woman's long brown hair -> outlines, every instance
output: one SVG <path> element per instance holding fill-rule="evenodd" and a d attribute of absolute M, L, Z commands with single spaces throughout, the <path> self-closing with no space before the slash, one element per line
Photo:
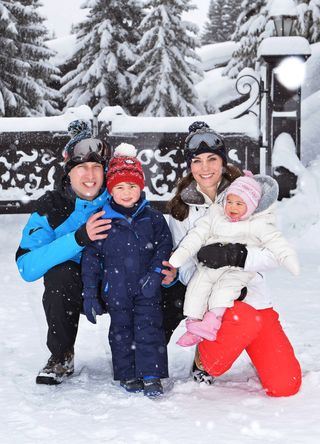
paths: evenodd
<path fill-rule="evenodd" d="M 169 201 L 167 205 L 167 209 L 169 213 L 174 218 L 180 221 L 184 220 L 188 217 L 189 213 L 189 206 L 182 200 L 181 195 L 182 191 L 189 186 L 194 179 L 192 173 L 190 172 L 178 181 L 175 196 Z M 225 170 L 222 175 L 223 180 L 221 182 L 217 191 L 218 194 L 224 190 L 227 186 L 237 178 L 243 175 L 242 171 L 233 165 L 229 163 L 225 168 Z"/>

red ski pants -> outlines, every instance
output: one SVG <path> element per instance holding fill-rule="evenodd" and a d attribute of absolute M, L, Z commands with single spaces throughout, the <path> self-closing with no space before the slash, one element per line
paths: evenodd
<path fill-rule="evenodd" d="M 256 370 L 262 385 L 267 395 L 276 397 L 293 395 L 297 393 L 301 385 L 301 368 L 296 358 L 292 347 L 280 324 L 278 314 L 272 308 L 257 310 L 243 302 L 236 301 L 233 307 L 226 310 L 215 341 L 204 340 L 198 346 L 201 363 L 207 372 L 215 377 L 221 375 L 229 369 L 243 350 L 247 352 Z"/>

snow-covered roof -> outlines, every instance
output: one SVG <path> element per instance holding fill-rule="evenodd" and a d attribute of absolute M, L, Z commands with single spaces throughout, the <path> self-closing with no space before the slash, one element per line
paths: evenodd
<path fill-rule="evenodd" d="M 92 111 L 86 104 L 75 108 L 68 108 L 64 115 L 48 117 L 4 117 L 0 118 L 0 132 L 20 132 L 63 131 L 67 131 L 68 124 L 75 119 L 91 120 L 93 117 Z"/>
<path fill-rule="evenodd" d="M 242 104 L 230 110 L 218 114 L 184 117 L 136 117 L 124 115 L 114 116 L 112 120 L 107 121 L 102 118 L 104 116 L 103 112 L 98 117 L 100 122 L 104 122 L 111 123 L 111 134 L 141 133 L 164 133 L 187 132 L 188 128 L 194 121 L 199 120 L 205 121 L 210 127 L 222 133 L 243 133 L 249 136 L 257 138 L 258 132 L 257 117 L 253 114 L 246 114 L 239 118 L 233 110 L 237 110 L 238 116 L 241 114 L 241 109 L 244 113 L 249 106 Z"/>
<path fill-rule="evenodd" d="M 288 37 L 270 37 L 263 40 L 259 46 L 258 51 L 258 56 L 268 56 L 303 55 L 307 56 L 311 55 L 311 48 L 309 43 L 307 39 L 299 36 L 292 36 Z"/>
<path fill-rule="evenodd" d="M 237 48 L 240 44 L 238 42 L 228 41 L 229 42 L 216 43 L 205 45 L 195 51 L 200 56 L 202 63 L 202 67 L 204 71 L 208 71 L 218 66 L 224 65 L 230 60 L 233 53 Z"/>
<path fill-rule="evenodd" d="M 212 106 L 212 107 L 217 109 L 230 102 L 239 98 L 239 94 L 236 89 L 235 85 L 236 83 L 236 79 L 232 79 L 227 76 L 222 75 L 224 68 L 217 68 L 208 71 L 204 73 L 204 78 L 200 82 L 195 85 L 196 90 L 200 100 L 204 103 L 206 102 Z"/>

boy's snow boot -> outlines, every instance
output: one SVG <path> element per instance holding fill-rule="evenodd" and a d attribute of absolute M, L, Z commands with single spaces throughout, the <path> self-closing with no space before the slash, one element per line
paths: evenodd
<path fill-rule="evenodd" d="M 186 347 L 195 345 L 202 341 L 202 338 L 199 336 L 193 334 L 188 331 L 182 335 L 178 340 L 176 343 L 177 344 L 183 347 Z"/>
<path fill-rule="evenodd" d="M 43 369 L 41 370 L 36 378 L 36 383 L 38 384 L 55 385 L 59 384 L 67 377 L 73 374 L 74 370 L 74 351 L 66 353 L 62 358 L 57 358 L 52 355 Z"/>
<path fill-rule="evenodd" d="M 144 395 L 151 398 L 159 396 L 163 394 L 163 389 L 160 378 L 152 377 L 145 377 L 143 381 L 144 385 Z"/>
<path fill-rule="evenodd" d="M 140 392 L 144 390 L 144 384 L 142 379 L 136 378 L 137 379 L 125 380 L 121 380 L 120 382 L 120 386 L 124 388 L 127 392 L 131 393 L 135 393 Z"/>
<path fill-rule="evenodd" d="M 200 358 L 199 354 L 198 349 L 196 351 L 192 369 L 191 374 L 195 382 L 200 383 L 204 383 L 209 385 L 213 384 L 216 378 L 207 373 L 203 367 Z"/>
<path fill-rule="evenodd" d="M 214 341 L 216 338 L 217 332 L 221 325 L 221 321 L 213 312 L 209 311 L 205 313 L 202 321 L 193 322 L 187 325 L 187 329 L 191 334 L 197 335 L 210 341 Z"/>

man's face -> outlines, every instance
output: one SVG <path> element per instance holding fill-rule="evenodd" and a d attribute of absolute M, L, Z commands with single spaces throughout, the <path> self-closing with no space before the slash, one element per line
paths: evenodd
<path fill-rule="evenodd" d="M 104 171 L 103 167 L 100 163 L 94 162 L 87 162 L 74 166 L 69 173 L 70 183 L 71 181 L 71 186 L 76 195 L 82 199 L 89 200 L 93 200 L 98 194 L 103 184 L 104 178 Z"/>

